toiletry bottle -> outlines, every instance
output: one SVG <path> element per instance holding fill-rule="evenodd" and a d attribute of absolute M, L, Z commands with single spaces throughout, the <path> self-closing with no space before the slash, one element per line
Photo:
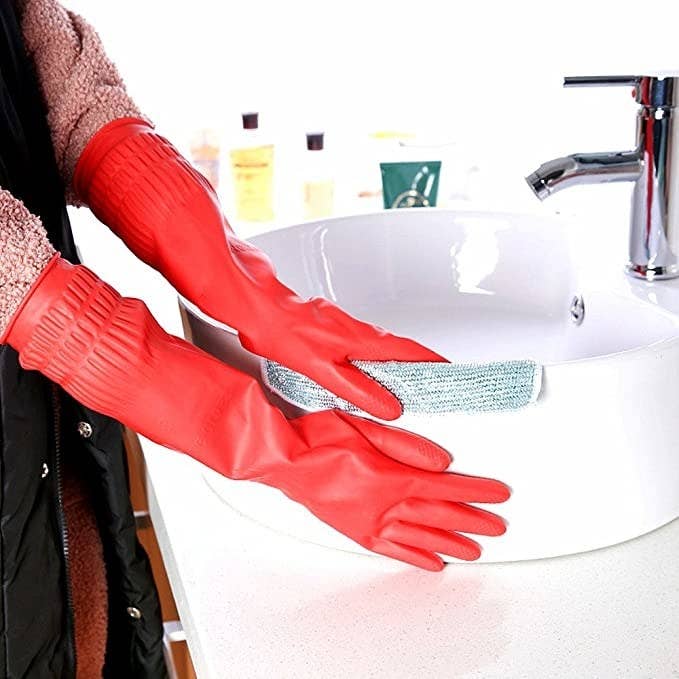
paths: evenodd
<path fill-rule="evenodd" d="M 388 129 L 371 132 L 367 137 L 361 137 L 358 150 L 359 158 L 353 174 L 356 185 L 356 209 L 361 212 L 369 212 L 376 211 L 382 208 L 383 199 L 380 163 L 399 160 L 400 140 L 412 139 L 414 135 L 410 132 Z"/>
<path fill-rule="evenodd" d="M 209 129 L 200 129 L 191 140 L 191 159 L 194 167 L 202 173 L 208 180 L 216 192 L 219 187 L 220 153 L 220 146 L 217 133 L 213 130 Z"/>
<path fill-rule="evenodd" d="M 306 219 L 315 219 L 329 216 L 333 213 L 334 203 L 334 182 L 331 175 L 331 170 L 326 151 L 324 151 L 324 133 L 308 133 L 306 137 L 307 151 L 304 164 L 305 172 L 303 183 L 304 215 Z"/>
<path fill-rule="evenodd" d="M 262 138 L 258 122 L 258 113 L 242 113 L 243 128 L 241 138 L 230 153 L 233 176 L 237 219 L 245 221 L 264 222 L 273 220 L 273 144 L 267 142 Z"/>
<path fill-rule="evenodd" d="M 441 161 L 435 161 L 405 162 L 386 162 L 380 163 L 383 185 L 383 205 L 385 209 L 423 207 L 436 207 Z"/>

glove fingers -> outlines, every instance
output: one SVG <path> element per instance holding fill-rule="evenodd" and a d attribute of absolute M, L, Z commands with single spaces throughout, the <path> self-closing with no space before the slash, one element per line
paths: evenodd
<path fill-rule="evenodd" d="M 395 395 L 352 364 L 348 362 L 344 364 L 336 364 L 332 367 L 324 366 L 322 373 L 317 375 L 306 374 L 330 391 L 353 404 L 362 410 L 378 418 L 385 420 L 394 420 L 402 415 L 402 405 Z"/>
<path fill-rule="evenodd" d="M 341 411 L 336 411 L 338 416 L 362 435 L 376 448 L 382 453 L 404 464 L 433 472 L 442 472 L 451 464 L 452 457 L 446 450 L 425 438 L 408 431 L 374 422 L 370 420 L 350 415 Z"/>
<path fill-rule="evenodd" d="M 476 503 L 498 503 L 506 501 L 512 495 L 509 487 L 497 480 L 454 473 L 444 473 L 436 474 L 428 472 L 419 472 L 418 482 L 410 496 L 431 499 L 447 500 L 453 502 Z"/>
<path fill-rule="evenodd" d="M 370 549 L 379 554 L 402 561 L 426 570 L 435 571 L 439 571 L 443 569 L 444 563 L 441 558 L 431 552 L 424 550 L 395 543 L 382 539 L 377 539 L 371 544 Z"/>
<path fill-rule="evenodd" d="M 394 521 L 386 525 L 380 535 L 388 540 L 424 550 L 443 554 L 468 561 L 478 560 L 481 554 L 481 547 L 471 539 L 460 535 L 456 533 L 400 521 Z"/>
<path fill-rule="evenodd" d="M 440 500 L 435 501 L 416 498 L 410 498 L 398 504 L 386 513 L 384 517 L 386 521 L 399 520 L 407 522 L 445 530 L 491 536 L 498 536 L 504 534 L 506 530 L 506 525 L 503 519 L 495 514 L 473 506 Z"/>

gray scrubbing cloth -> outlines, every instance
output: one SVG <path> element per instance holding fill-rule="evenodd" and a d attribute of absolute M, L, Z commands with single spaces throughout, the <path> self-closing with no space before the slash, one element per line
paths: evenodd
<path fill-rule="evenodd" d="M 542 366 L 530 360 L 514 360 L 479 364 L 467 363 L 460 364 L 439 362 L 351 361 L 360 369 L 392 392 L 401 402 L 404 413 L 429 414 L 499 412 L 519 409 L 536 400 L 541 389 Z M 309 411 L 337 408 L 354 413 L 363 413 L 357 407 L 336 396 L 307 377 L 269 360 L 262 360 L 263 378 L 268 387 L 291 403 Z"/>

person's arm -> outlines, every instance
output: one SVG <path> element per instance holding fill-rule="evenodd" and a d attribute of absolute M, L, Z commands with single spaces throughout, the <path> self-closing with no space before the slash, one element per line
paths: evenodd
<path fill-rule="evenodd" d="M 67 191 L 66 198 L 69 203 L 81 205 L 72 189 L 73 172 L 80 155 L 94 134 L 110 121 L 126 117 L 145 119 L 129 95 L 115 66 L 106 56 L 100 39 L 93 27 L 77 14 L 69 11 L 55 0 L 15 0 L 25 46 L 34 64 L 48 113 L 48 120 L 57 164 Z"/>
<path fill-rule="evenodd" d="M 210 316 L 237 329 L 244 348 L 298 371 L 365 411 L 386 420 L 396 419 L 403 412 L 398 398 L 355 366 L 351 360 L 443 361 L 443 357 L 413 341 L 392 334 L 379 327 L 355 319 L 324 298 L 302 299 L 279 280 L 271 263 L 261 251 L 238 239 L 225 219 L 214 189 L 166 139 L 156 133 L 149 121 L 142 118 L 125 91 L 115 67 L 106 56 L 95 32 L 85 21 L 63 9 L 55 0 L 26 0 L 22 18 L 25 41 L 35 62 L 48 108 L 55 148 L 62 174 L 72 196 L 89 207 L 100 220 L 111 228 L 139 258 L 162 273 L 176 290 Z"/>
<path fill-rule="evenodd" d="M 41 222 L 6 191 L 0 190 L 0 340 L 17 350 L 22 368 L 38 370 L 86 406 L 112 417 L 158 443 L 190 455 L 229 478 L 254 480 L 277 488 L 330 525 L 368 549 L 432 570 L 443 568 L 438 552 L 471 561 L 481 555 L 478 544 L 456 531 L 500 536 L 505 529 L 502 519 L 467 502 L 503 502 L 510 491 L 498 481 L 442 472 L 451 460 L 445 450 L 420 436 L 331 409 L 290 420 L 268 402 L 258 382 L 161 329 L 142 300 L 122 297 L 87 267 L 68 263 L 52 248 Z"/>

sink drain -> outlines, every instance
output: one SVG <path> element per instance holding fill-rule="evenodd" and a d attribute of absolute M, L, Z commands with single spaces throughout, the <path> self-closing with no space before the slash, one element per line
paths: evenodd
<path fill-rule="evenodd" d="M 576 325 L 581 325 L 584 320 L 585 316 L 585 310 L 584 299 L 580 296 L 574 296 L 571 303 L 570 308 L 570 317 L 572 322 Z"/>

